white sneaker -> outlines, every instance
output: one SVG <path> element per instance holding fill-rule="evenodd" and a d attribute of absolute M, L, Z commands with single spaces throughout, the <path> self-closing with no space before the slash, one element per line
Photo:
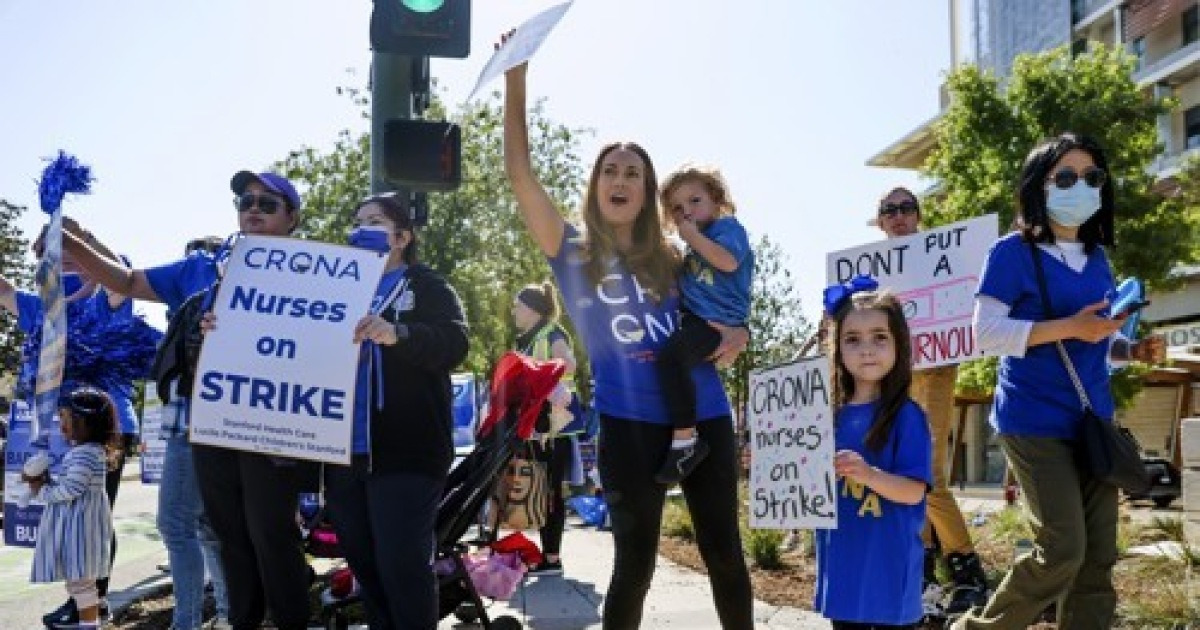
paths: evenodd
<path fill-rule="evenodd" d="M 232 630 L 232 625 L 225 619 L 217 617 L 209 622 L 205 627 L 206 630 Z"/>
<path fill-rule="evenodd" d="M 929 583 L 922 592 L 922 602 L 923 614 L 928 618 L 937 618 L 944 615 L 944 606 L 943 601 L 945 597 L 946 593 L 942 586 L 936 583 Z"/>

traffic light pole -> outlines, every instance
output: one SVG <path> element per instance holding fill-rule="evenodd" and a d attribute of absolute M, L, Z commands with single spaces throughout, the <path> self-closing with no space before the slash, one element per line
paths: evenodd
<path fill-rule="evenodd" d="M 413 57 L 375 52 L 372 56 L 371 95 L 370 178 L 370 194 L 377 194 L 394 190 L 404 194 L 410 191 L 395 188 L 384 179 L 384 125 L 388 119 L 411 119 L 413 115 Z"/>

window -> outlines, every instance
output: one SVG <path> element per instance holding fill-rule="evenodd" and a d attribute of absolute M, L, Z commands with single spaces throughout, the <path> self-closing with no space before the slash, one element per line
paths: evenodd
<path fill-rule="evenodd" d="M 1130 47 L 1130 52 L 1136 57 L 1136 70 L 1142 69 L 1145 59 L 1146 46 L 1144 37 L 1139 37 L 1131 42 Z"/>
<path fill-rule="evenodd" d="M 1200 39 L 1200 8 L 1195 4 L 1182 13 L 1182 45 L 1186 46 Z"/>
<path fill-rule="evenodd" d="M 1184 112 L 1186 147 L 1189 149 L 1200 147 L 1200 106 L 1192 106 Z"/>
<path fill-rule="evenodd" d="M 1082 37 L 1072 41 L 1071 50 L 1072 57 L 1082 56 L 1088 52 L 1088 44 L 1087 39 Z"/>

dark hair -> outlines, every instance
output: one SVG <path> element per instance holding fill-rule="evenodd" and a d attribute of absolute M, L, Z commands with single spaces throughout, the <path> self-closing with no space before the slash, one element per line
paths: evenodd
<path fill-rule="evenodd" d="M 224 244 L 225 239 L 218 236 L 206 236 L 192 239 L 185 245 L 185 256 L 197 251 L 204 251 L 214 255 Z"/>
<path fill-rule="evenodd" d="M 1044 141 L 1031 151 L 1024 162 L 1018 183 L 1017 194 L 1018 211 L 1015 226 L 1027 241 L 1054 243 L 1054 236 L 1050 226 L 1046 202 L 1046 180 L 1052 176 L 1052 170 L 1065 155 L 1073 150 L 1080 150 L 1088 154 L 1099 168 L 1109 174 L 1101 188 L 1101 205 L 1099 210 L 1078 228 L 1078 238 L 1084 245 L 1084 251 L 1090 254 L 1098 245 L 1115 246 L 1113 230 L 1114 218 L 1114 190 L 1107 160 L 1100 145 L 1092 138 L 1070 132 L 1066 132 L 1055 138 Z"/>
<path fill-rule="evenodd" d="M 853 311 L 876 310 L 884 312 L 887 317 L 889 330 L 893 337 L 896 348 L 894 367 L 881 381 L 881 393 L 872 423 L 865 438 L 865 445 L 876 452 L 886 444 L 899 411 L 910 398 L 909 394 L 912 378 L 912 360 L 910 332 L 899 301 L 888 292 L 867 291 L 854 294 L 831 318 L 832 328 L 827 340 L 833 365 L 833 397 L 835 414 L 855 393 L 853 376 L 845 366 L 840 344 L 841 329 L 848 314 Z"/>
<path fill-rule="evenodd" d="M 516 299 L 541 316 L 544 321 L 555 321 L 558 316 L 558 308 L 553 284 L 549 282 L 544 282 L 540 285 L 534 284 L 527 285 L 518 292 Z"/>
<path fill-rule="evenodd" d="M 364 199 L 354 208 L 355 214 L 364 207 L 373 203 L 380 206 L 385 216 L 395 224 L 398 230 L 410 232 L 412 238 L 402 253 L 402 260 L 407 265 L 418 264 L 418 237 L 412 214 L 412 209 L 409 201 L 396 192 L 388 192 L 372 195 Z"/>
<path fill-rule="evenodd" d="M 602 147 L 595 161 L 587 186 L 582 214 L 586 228 L 583 245 L 587 256 L 585 271 L 590 283 L 599 286 L 609 271 L 608 265 L 613 257 L 619 257 L 627 269 L 645 289 L 653 291 L 656 300 L 665 299 L 675 284 L 676 272 L 681 262 L 679 254 L 666 240 L 660 220 L 657 204 L 658 183 L 653 164 L 647 152 L 638 144 L 630 142 L 615 142 Z M 644 165 L 644 202 L 633 226 L 633 248 L 627 252 L 618 252 L 612 228 L 604 221 L 600 213 L 597 187 L 606 155 L 618 149 L 633 152 L 640 157 Z"/>
<path fill-rule="evenodd" d="M 60 417 L 65 421 L 71 421 L 72 439 L 79 444 L 94 443 L 104 446 L 107 452 L 110 468 L 115 464 L 119 455 L 119 440 L 118 421 L 115 405 L 107 394 L 93 386 L 81 386 L 74 389 L 59 401 Z"/>
<path fill-rule="evenodd" d="M 902 193 L 909 197 L 917 206 L 918 213 L 920 213 L 920 201 L 916 194 L 912 192 L 909 188 L 902 186 L 896 186 L 889 190 L 879 199 L 878 208 L 882 210 L 885 202 L 888 198 L 897 193 Z"/>

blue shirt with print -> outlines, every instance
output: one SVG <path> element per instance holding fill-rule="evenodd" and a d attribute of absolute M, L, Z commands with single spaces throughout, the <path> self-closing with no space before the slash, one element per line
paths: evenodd
<path fill-rule="evenodd" d="M 167 315 L 168 321 L 174 313 L 190 296 L 211 286 L 218 278 L 216 259 L 212 254 L 204 251 L 194 251 L 185 258 L 174 262 L 143 270 L 149 284 L 159 298 L 167 307 Z"/>
<path fill-rule="evenodd" d="M 659 424 L 671 424 L 655 364 L 659 351 L 680 324 L 678 295 L 655 296 L 615 259 L 610 262 L 608 271 L 599 286 L 590 282 L 584 267 L 585 254 L 578 229 L 567 224 L 558 254 L 548 260 L 562 294 L 564 304 L 588 353 L 594 382 L 593 404 L 597 412 L 615 417 Z M 709 361 L 692 369 L 692 376 L 696 385 L 698 417 L 704 420 L 730 416 L 730 406 L 715 366 Z"/>
<path fill-rule="evenodd" d="M 754 268 L 754 257 L 745 228 L 732 216 L 722 216 L 702 230 L 703 235 L 725 249 L 737 262 L 737 268 L 731 272 L 725 272 L 715 268 L 694 250 L 689 249 L 686 256 L 680 286 L 684 307 L 701 319 L 714 321 L 731 326 L 742 326 L 748 321 L 751 301 L 751 286 Z"/>
<path fill-rule="evenodd" d="M 923 615 L 921 600 L 923 545 L 920 534 L 925 520 L 926 500 L 912 506 L 886 500 L 866 486 L 842 478 L 838 480 L 837 529 L 816 531 L 817 571 L 815 609 L 831 620 L 869 624 L 904 625 L 917 623 Z M 876 403 L 844 405 L 838 412 L 835 422 L 835 448 L 853 450 L 861 454 L 870 465 L 892 474 L 921 481 L 928 485 L 932 482 L 931 437 L 925 413 L 910 399 L 899 410 L 887 442 L 877 451 L 866 447 L 865 439 L 874 419 Z"/>
<path fill-rule="evenodd" d="M 138 434 L 138 420 L 132 401 L 133 388 L 130 382 L 117 387 L 110 388 L 105 391 L 113 401 L 118 413 L 121 434 L 132 435 Z M 38 295 L 18 290 L 15 294 L 18 313 L 18 328 L 27 335 L 40 326 L 43 315 L 42 300 Z M 112 309 L 108 300 L 108 295 L 103 289 L 77 303 L 68 305 L 68 316 L 76 308 L 94 309 L 96 317 L 133 317 L 132 300 L 127 298 L 118 309 Z M 25 372 L 36 370 L 36 361 L 27 357 L 21 368 L 23 373 L 21 378 L 33 380 L 36 376 Z"/>
<path fill-rule="evenodd" d="M 986 260 L 976 295 L 993 297 L 1011 307 L 1009 318 L 1034 322 L 1071 316 L 1085 306 L 1102 301 L 1114 287 L 1114 279 L 1104 250 L 1098 247 L 1089 255 L 1081 272 L 1074 271 L 1060 259 L 1039 248 L 1052 310 L 1050 314 L 1044 313 L 1030 246 L 1017 233 L 1002 238 L 993 245 Z M 1001 357 L 990 424 L 1001 434 L 1070 439 L 1077 437 L 1082 411 L 1081 403 L 1055 345 L 1050 343 L 1027 348 L 1024 357 Z M 1063 343 L 1086 389 L 1093 408 L 1102 417 L 1112 417 L 1114 405 L 1109 382 L 1108 361 L 1109 341 L 1093 343 L 1072 339 Z"/>

